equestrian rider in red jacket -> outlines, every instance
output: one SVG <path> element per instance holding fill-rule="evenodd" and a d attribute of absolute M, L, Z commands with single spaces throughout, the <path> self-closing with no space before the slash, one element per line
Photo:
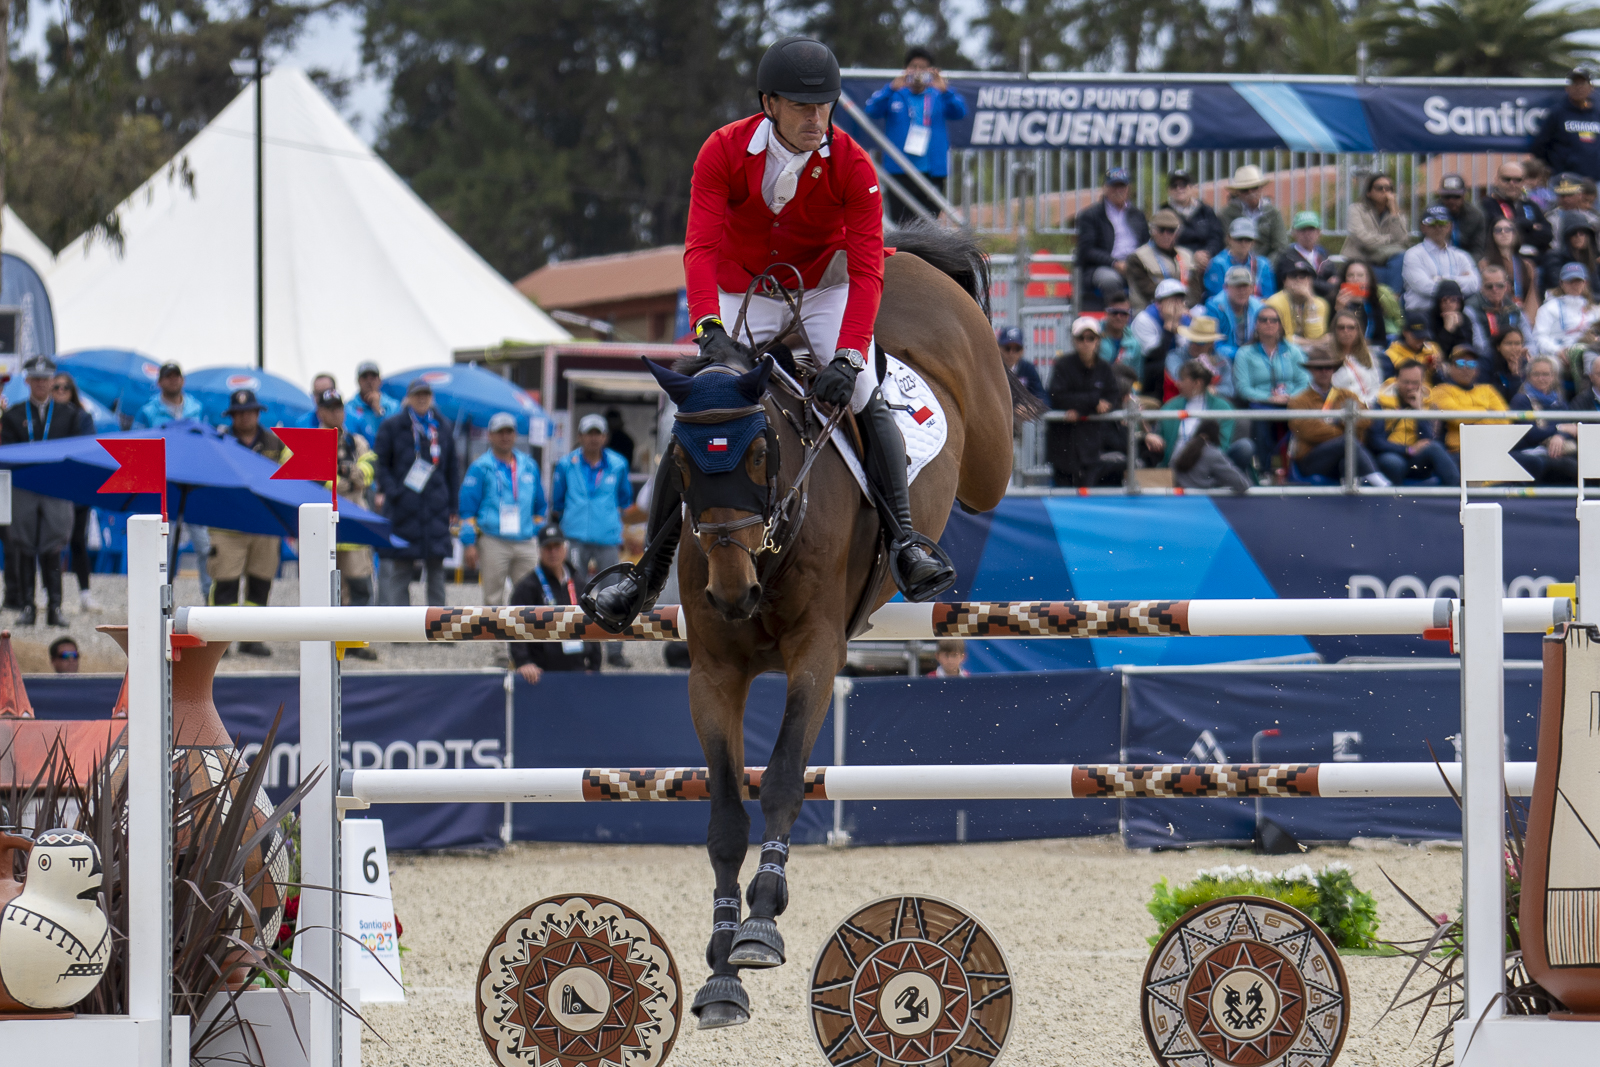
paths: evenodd
<path fill-rule="evenodd" d="M 810 392 L 822 403 L 836 407 L 849 403 L 866 437 L 866 467 L 895 565 L 890 569 L 907 600 L 930 600 L 953 584 L 956 572 L 936 546 L 916 533 L 911 520 L 904 441 L 879 388 L 882 362 L 868 360 L 883 284 L 882 200 L 872 160 L 851 137 L 832 128 L 831 111 L 842 90 L 838 64 L 828 47 L 804 37 L 786 37 L 770 46 L 756 75 L 762 113 L 717 129 L 702 147 L 695 164 L 684 262 L 690 314 L 702 353 L 722 363 L 753 363 L 752 354 L 770 353 L 814 376 Z M 653 604 L 667 578 L 678 540 L 678 529 L 662 530 L 680 524 L 680 497 L 672 462 L 661 462 L 654 485 L 646 555 L 614 585 L 584 594 L 583 606 L 610 632 L 621 632 L 637 613 Z M 777 296 L 752 295 L 741 339 L 730 338 L 724 323 L 735 321 L 751 280 L 773 269 L 780 284 L 794 287 L 793 274 L 779 263 L 797 267 L 804 285 L 801 320 L 815 352 L 787 350 L 777 336 L 789 323 L 788 304 Z"/>

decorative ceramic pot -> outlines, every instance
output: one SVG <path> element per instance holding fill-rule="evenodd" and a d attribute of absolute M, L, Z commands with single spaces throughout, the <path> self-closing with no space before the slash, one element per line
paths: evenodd
<path fill-rule="evenodd" d="M 43 831 L 36 840 L 0 833 L 0 901 L 18 884 L 7 885 L 13 849 L 29 849 L 26 881 L 0 908 L 0 1013 L 57 1016 L 88 996 L 103 978 L 112 945 L 108 921 L 98 906 L 103 874 L 99 851 L 91 837 L 68 828 Z"/>
<path fill-rule="evenodd" d="M 1530 975 L 1569 1009 L 1568 1013 L 1552 1013 L 1552 1018 L 1600 1018 L 1600 844 L 1594 835 L 1600 831 L 1600 628 L 1570 625 L 1545 638 L 1535 786 L 1530 805 L 1522 879 L 1520 924 L 1524 962 Z"/>

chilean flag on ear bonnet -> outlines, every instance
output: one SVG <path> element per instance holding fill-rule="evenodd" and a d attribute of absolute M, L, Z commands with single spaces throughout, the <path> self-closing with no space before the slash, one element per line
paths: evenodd
<path fill-rule="evenodd" d="M 725 473 L 737 468 L 754 439 L 766 429 L 766 413 L 759 408 L 771 371 L 771 359 L 764 359 L 755 370 L 738 375 L 711 369 L 689 377 L 645 359 L 646 366 L 683 415 L 726 410 L 732 417 L 714 422 L 686 422 L 679 418 L 674 421 L 672 435 L 699 469 L 708 474 Z"/>

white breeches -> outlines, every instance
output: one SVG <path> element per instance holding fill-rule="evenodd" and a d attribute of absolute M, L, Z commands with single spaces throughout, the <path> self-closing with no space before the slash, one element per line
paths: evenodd
<path fill-rule="evenodd" d="M 806 335 L 821 354 L 809 353 L 802 342 L 791 349 L 798 361 L 812 360 L 819 368 L 828 364 L 836 350 L 849 290 L 848 283 L 805 292 L 802 308 L 802 318 Z M 744 296 L 719 290 L 720 314 L 729 335 L 742 344 L 754 343 L 758 348 L 776 339 L 779 331 L 789 325 L 791 317 L 788 304 L 780 298 L 752 295 L 743 326 L 735 336 L 734 328 Z M 852 411 L 859 413 L 865 406 L 878 383 L 872 341 L 863 354 L 868 364 L 867 370 L 857 376 L 851 403 Z"/>

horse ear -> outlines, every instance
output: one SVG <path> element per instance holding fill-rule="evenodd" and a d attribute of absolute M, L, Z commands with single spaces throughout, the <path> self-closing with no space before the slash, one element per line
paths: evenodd
<path fill-rule="evenodd" d="M 681 406 L 687 400 L 693 379 L 654 362 L 644 357 L 640 357 L 663 390 L 674 403 Z"/>
<path fill-rule="evenodd" d="M 773 359 L 769 356 L 762 359 L 756 368 L 739 376 L 736 380 L 736 384 L 741 394 L 753 402 L 759 402 L 766 391 L 773 365 Z"/>

